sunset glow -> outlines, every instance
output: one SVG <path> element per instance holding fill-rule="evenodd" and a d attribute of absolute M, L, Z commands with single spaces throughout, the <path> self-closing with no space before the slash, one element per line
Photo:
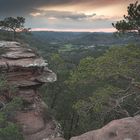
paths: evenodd
<path fill-rule="evenodd" d="M 113 28 L 109 28 L 97 29 L 91 29 L 93 30 L 89 29 L 55 29 L 41 28 L 33 28 L 32 31 L 50 31 L 63 32 L 109 32 L 107 33 L 111 32 L 115 32 L 117 30 Z"/>
<path fill-rule="evenodd" d="M 2 1 L 4 0 L 0 0 L 0 10 L 1 18 L 2 18 L 6 16 L 22 16 L 26 18 L 26 25 L 32 28 L 32 30 L 40 30 L 67 31 L 74 31 L 101 32 L 99 31 L 106 32 L 110 32 L 115 31 L 112 27 L 112 23 L 123 18 L 123 15 L 127 13 L 127 7 L 129 3 L 136 1 L 134 0 L 50 0 L 36 0 L 38 1 L 30 0 L 19 1 L 15 0 L 11 0 L 8 5 L 6 4 L 8 0 Z"/>

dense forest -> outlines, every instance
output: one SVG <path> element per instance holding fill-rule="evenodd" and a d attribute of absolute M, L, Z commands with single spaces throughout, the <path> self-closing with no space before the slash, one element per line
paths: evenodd
<path fill-rule="evenodd" d="M 24 42 L 26 42 L 36 50 L 37 49 L 44 58 L 48 60 L 49 65 L 54 72 L 57 73 L 58 78 L 57 82 L 44 86 L 40 89 L 44 100 L 47 104 L 50 112 L 61 125 L 63 134 L 64 133 L 64 138 L 68 139 L 73 136 L 101 127 L 112 120 L 125 117 L 132 116 L 136 115 L 140 113 L 139 109 L 140 105 L 139 90 L 139 84 L 140 80 L 139 76 L 140 62 L 140 57 L 139 36 L 134 39 L 138 40 L 134 42 L 133 41 L 128 44 L 120 45 L 119 40 L 117 45 L 108 45 L 89 47 L 92 44 L 88 45 L 88 44 L 83 47 L 79 46 L 75 46 L 75 39 L 73 43 L 73 38 L 67 40 L 62 37 L 62 41 L 53 38 L 48 41 L 46 37 L 46 41 L 49 43 L 44 43 L 43 39 L 40 40 L 41 37 L 37 37 L 33 32 L 33 36 L 24 36 Z M 77 42 L 86 35 L 88 34 L 76 34 Z M 51 42 L 56 40 L 61 43 L 56 44 Z M 94 38 L 95 34 L 89 34 Z M 108 38 L 108 33 L 105 37 Z M 92 40 L 92 41 L 94 45 L 94 40 Z M 98 38 L 100 41 L 101 37 Z M 64 35 L 66 38 L 66 33 Z M 118 39 L 116 36 L 116 40 Z"/>
<path fill-rule="evenodd" d="M 123 36 L 115 36 L 114 34 L 96 33 L 66 33 L 44 32 L 34 32 L 30 34 L 22 34 L 18 36 L 17 40 L 32 48 L 37 53 L 43 56 L 48 62 L 51 69 L 56 73 L 58 78 L 57 82 L 48 84 L 40 89 L 41 95 L 46 103 L 47 103 L 49 112 L 54 116 L 56 120 L 60 123 L 63 134 L 66 139 L 68 139 L 73 136 L 78 135 L 93 129 L 99 128 L 103 126 L 112 120 L 125 117 L 132 116 L 139 114 L 140 102 L 139 92 L 140 80 L 139 76 L 140 62 L 140 46 L 139 48 L 140 41 L 139 36 L 134 37 L 131 33 Z M 103 44 L 99 44 L 100 40 L 107 40 L 109 41 Z M 129 37 L 129 43 L 124 40 Z M 83 42 L 85 37 L 85 43 L 88 39 L 86 46 Z M 114 45 L 114 41 L 116 38 L 116 45 Z M 7 34 L 7 40 L 9 39 L 10 33 L 9 36 Z M 6 36 L 1 34 L 1 38 Z M 109 36 L 113 39 L 108 40 Z"/>

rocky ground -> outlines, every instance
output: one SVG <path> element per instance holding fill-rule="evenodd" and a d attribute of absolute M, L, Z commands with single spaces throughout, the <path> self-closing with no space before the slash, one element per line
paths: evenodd
<path fill-rule="evenodd" d="M 140 140 L 140 116 L 134 116 L 136 117 L 131 117 L 118 120 L 115 120 L 111 122 L 102 128 L 101 129 L 88 132 L 80 136 L 74 137 L 69 140 Z"/>
<path fill-rule="evenodd" d="M 48 69 L 46 61 L 35 52 L 32 50 L 19 43 L 15 42 L 0 41 L 0 51 L 3 51 L 0 55 L 0 72 L 5 74 L 9 85 L 14 87 L 16 88 L 16 92 L 13 96 L 13 94 L 5 94 L 1 95 L 0 99 L 4 101 L 1 102 L 8 102 L 7 99 L 10 98 L 17 97 L 21 97 L 23 100 L 27 105 L 23 110 L 17 112 L 16 116 L 14 119 L 14 121 L 22 126 L 22 129 L 25 140 L 48 140 L 52 138 L 58 137 L 60 135 L 59 131 L 60 131 L 58 126 L 56 122 L 52 117 L 47 114 L 47 107 L 46 105 L 41 98 L 40 95 L 39 90 L 38 92 L 39 87 L 46 83 L 51 82 L 55 82 L 57 78 L 55 73 Z M 58 140 L 60 139 L 61 140 L 61 138 L 57 138 Z"/>

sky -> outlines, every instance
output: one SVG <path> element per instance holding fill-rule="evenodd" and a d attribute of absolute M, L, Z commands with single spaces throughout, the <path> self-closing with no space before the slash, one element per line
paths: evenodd
<path fill-rule="evenodd" d="M 137 0 L 0 0 L 0 20 L 1 20 L 6 17 L 13 16 L 13 17 L 22 16 L 26 18 L 26 26 L 32 28 L 32 30 L 37 31 L 42 30 L 42 31 L 46 30 L 53 31 L 66 31 L 95 32 L 111 32 L 116 30 L 112 27 L 112 23 L 113 23 L 121 19 L 122 19 L 124 14 L 127 14 L 127 6 L 131 3 L 135 2 Z"/>

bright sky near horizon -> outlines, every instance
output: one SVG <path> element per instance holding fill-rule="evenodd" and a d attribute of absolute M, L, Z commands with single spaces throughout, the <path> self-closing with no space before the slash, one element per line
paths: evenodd
<path fill-rule="evenodd" d="M 112 23 L 123 18 L 123 15 L 127 13 L 127 6 L 131 3 L 135 2 L 137 0 L 0 0 L 0 19 L 3 19 L 4 17 L 15 16 L 22 16 L 26 18 L 26 25 L 34 30 L 39 31 L 37 30 L 41 30 L 68 31 L 87 31 L 92 32 L 94 31 L 99 32 L 97 31 L 109 32 L 114 31 L 111 24 Z"/>

